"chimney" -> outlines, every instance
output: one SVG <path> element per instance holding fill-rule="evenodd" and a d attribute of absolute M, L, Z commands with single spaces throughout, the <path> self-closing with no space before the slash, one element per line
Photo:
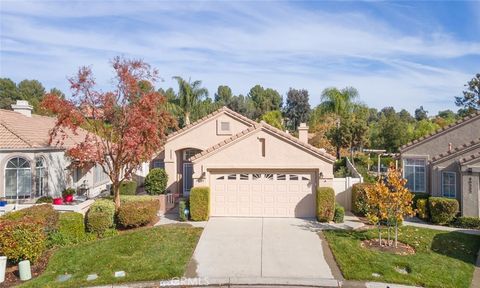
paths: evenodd
<path fill-rule="evenodd" d="M 30 105 L 29 105 L 28 101 L 22 100 L 18 100 L 17 99 L 16 104 L 12 104 L 11 106 L 13 110 L 14 111 L 22 114 L 28 117 L 31 117 L 31 112 L 33 109 L 34 108 Z"/>
<path fill-rule="evenodd" d="M 306 123 L 300 123 L 300 126 L 298 128 L 298 136 L 299 140 L 305 143 L 308 143 L 308 125 L 307 127 Z"/>
<path fill-rule="evenodd" d="M 452 150 L 452 143 L 448 143 L 448 152 L 451 152 Z"/>

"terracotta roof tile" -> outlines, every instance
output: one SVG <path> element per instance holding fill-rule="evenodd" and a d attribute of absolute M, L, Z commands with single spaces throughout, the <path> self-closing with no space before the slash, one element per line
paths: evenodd
<path fill-rule="evenodd" d="M 450 151 L 447 151 L 433 157 L 432 156 L 432 161 L 437 161 L 448 156 L 464 150 L 473 146 L 480 144 L 480 138 L 477 138 L 479 139 L 473 141 L 473 140 L 469 142 L 456 147 Z"/>
<path fill-rule="evenodd" d="M 459 160 L 460 163 L 463 164 L 467 162 L 469 162 L 473 160 L 478 159 L 480 158 L 480 150 L 479 152 L 472 154 Z"/>
<path fill-rule="evenodd" d="M 420 142 L 427 139 L 440 133 L 451 129 L 469 120 L 480 117 L 480 110 L 479 110 L 463 118 L 458 120 L 454 123 L 448 125 L 442 128 L 441 128 L 434 132 L 428 135 L 412 141 L 400 147 L 400 151 L 404 149 Z"/>
<path fill-rule="evenodd" d="M 33 114 L 29 117 L 14 111 L 0 109 L 0 128 L 1 137 L 0 144 L 0 149 L 17 148 L 54 148 L 49 143 L 49 132 L 55 125 L 56 119 L 52 117 L 41 116 Z M 63 141 L 63 147 L 58 148 L 68 148 L 75 145 L 84 139 L 87 134 L 87 132 L 82 129 L 77 130 L 78 135 L 76 135 L 72 132 L 67 132 L 67 137 Z"/>

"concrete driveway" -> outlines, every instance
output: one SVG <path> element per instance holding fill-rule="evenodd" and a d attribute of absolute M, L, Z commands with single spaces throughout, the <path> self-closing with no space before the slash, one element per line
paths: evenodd
<path fill-rule="evenodd" d="M 312 221 L 293 218 L 211 218 L 207 224 L 197 246 L 187 272 L 187 277 L 228 278 L 292 278 L 315 279 L 334 279 L 331 270 L 324 257 L 321 240 L 317 234 L 318 229 Z"/>

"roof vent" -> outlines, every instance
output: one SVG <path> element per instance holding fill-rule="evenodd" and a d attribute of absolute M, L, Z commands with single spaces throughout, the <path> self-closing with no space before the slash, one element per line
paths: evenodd
<path fill-rule="evenodd" d="M 33 109 L 34 108 L 30 105 L 29 105 L 28 101 L 22 100 L 18 100 L 17 99 L 16 104 L 12 104 L 11 106 L 13 110 L 14 111 L 22 114 L 28 117 L 31 117 L 31 113 Z"/>
<path fill-rule="evenodd" d="M 452 143 L 448 143 L 448 151 L 451 152 L 452 150 Z"/>

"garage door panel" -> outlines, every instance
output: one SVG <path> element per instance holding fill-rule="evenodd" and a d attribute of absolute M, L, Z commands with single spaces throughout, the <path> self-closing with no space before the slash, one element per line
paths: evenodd
<path fill-rule="evenodd" d="M 212 216 L 237 216 L 260 217 L 313 217 L 315 213 L 313 188 L 311 183 L 312 175 L 307 173 L 297 173 L 277 172 L 273 173 L 265 172 L 259 173 L 231 172 L 220 174 L 211 173 L 212 200 L 211 206 Z"/>

